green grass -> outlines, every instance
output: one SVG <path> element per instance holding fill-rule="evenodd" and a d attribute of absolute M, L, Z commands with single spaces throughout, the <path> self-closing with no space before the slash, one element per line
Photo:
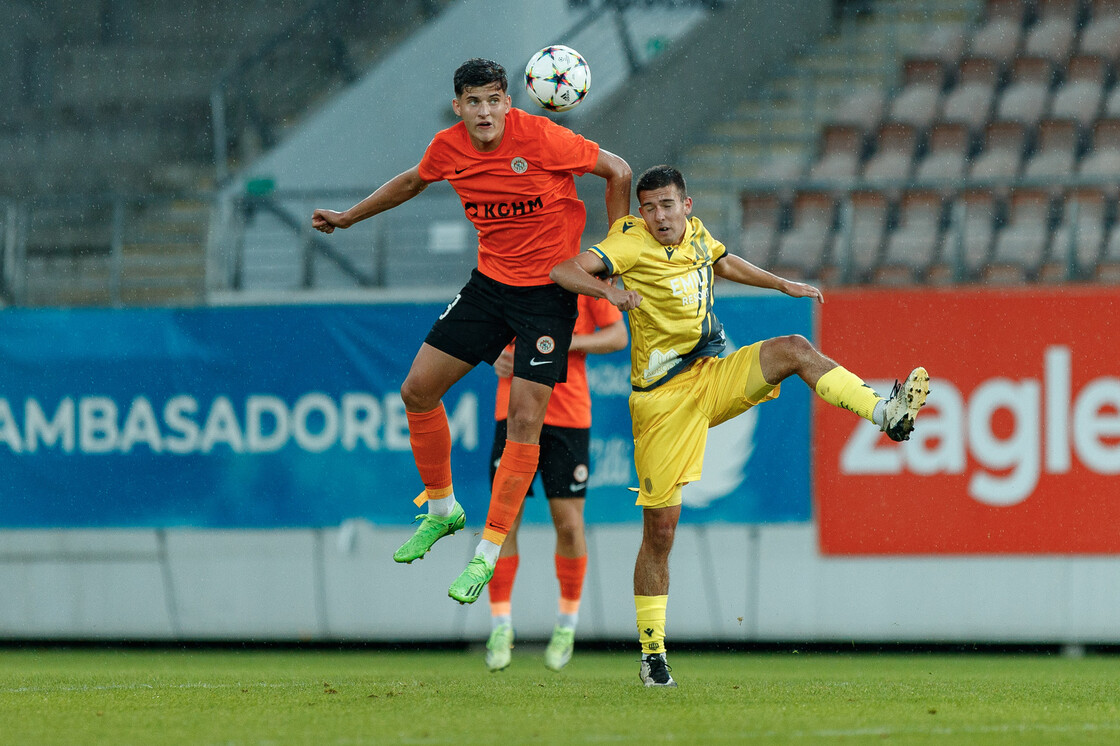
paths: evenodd
<path fill-rule="evenodd" d="M 104 650 L 0 650 L 0 744 L 369 744 L 646 743 L 775 743 L 1036 744 L 1120 742 L 1120 657 L 1093 656 L 1077 659 L 1040 655 L 967 655 L 670 653 L 678 690 L 646 690 L 638 684 L 636 654 L 579 652 L 565 671 L 556 675 L 543 668 L 540 649 L 521 646 L 507 672 L 488 674 L 479 652 Z"/>

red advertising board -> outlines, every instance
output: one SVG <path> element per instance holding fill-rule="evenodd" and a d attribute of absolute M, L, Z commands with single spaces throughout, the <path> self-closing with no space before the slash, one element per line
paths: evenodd
<path fill-rule="evenodd" d="M 1023 554 L 1120 554 L 1120 288 L 1080 288 L 838 291 L 828 294 L 820 315 L 820 349 L 886 394 L 892 382 L 920 364 L 930 373 L 930 396 L 909 442 L 893 444 L 871 424 L 819 400 L 813 404 L 814 498 L 821 552 L 836 555 Z"/>

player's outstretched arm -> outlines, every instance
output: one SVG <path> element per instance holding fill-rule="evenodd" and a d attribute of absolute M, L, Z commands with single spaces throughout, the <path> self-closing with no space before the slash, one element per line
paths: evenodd
<path fill-rule="evenodd" d="M 419 177 L 419 165 L 392 178 L 360 202 L 343 212 L 318 208 L 313 213 L 312 224 L 315 229 L 330 234 L 337 228 L 347 228 L 360 221 L 401 204 L 422 192 L 429 184 Z"/>
<path fill-rule="evenodd" d="M 600 148 L 598 159 L 591 172 L 606 179 L 606 205 L 608 221 L 608 226 L 613 225 L 616 220 L 630 214 L 630 193 L 632 177 L 632 172 L 628 164 L 621 157 Z"/>
<path fill-rule="evenodd" d="M 618 288 L 594 275 L 606 273 L 607 267 L 598 255 L 591 252 L 584 252 L 555 266 L 550 273 L 551 280 L 569 291 L 598 298 L 605 298 L 622 311 L 628 311 L 638 307 L 643 299 L 637 292 Z"/>
<path fill-rule="evenodd" d="M 792 297 L 802 297 L 815 298 L 820 304 L 824 302 L 823 295 L 819 289 L 811 285 L 786 279 L 769 272 L 733 254 L 727 254 L 716 262 L 713 269 L 716 275 L 725 279 L 742 284 L 757 287 L 777 290 Z"/>

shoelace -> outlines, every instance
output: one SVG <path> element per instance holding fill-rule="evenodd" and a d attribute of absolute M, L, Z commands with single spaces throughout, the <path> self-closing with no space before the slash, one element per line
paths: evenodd
<path fill-rule="evenodd" d="M 650 678 L 659 683 L 663 683 L 670 678 L 669 673 L 672 669 L 663 658 L 657 657 L 646 659 L 646 661 L 649 665 L 650 673 Z"/>

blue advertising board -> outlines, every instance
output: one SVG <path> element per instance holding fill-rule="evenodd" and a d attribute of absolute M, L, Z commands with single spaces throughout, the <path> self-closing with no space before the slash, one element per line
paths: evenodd
<path fill-rule="evenodd" d="M 408 524 L 416 511 L 410 501 L 422 488 L 409 449 L 407 423 L 398 391 L 421 341 L 443 305 L 397 304 L 188 309 L 4 310 L 0 315 L 0 471 L 6 479 L 0 498 L 0 528 L 200 527 L 205 528 L 328 527 L 354 517 L 378 524 Z M 685 521 L 804 522 L 810 515 L 808 446 L 809 392 L 799 381 L 790 381 L 779 399 L 711 431 L 705 480 L 686 488 Z M 628 353 L 591 358 L 588 375 L 593 390 L 592 475 L 586 515 L 589 522 L 640 521 L 629 486 L 634 483 L 628 397 Z M 488 458 L 493 431 L 494 375 L 488 366 L 479 366 L 444 397 L 452 432 L 454 486 L 471 522 L 482 522 L 488 500 Z M 722 299 L 717 309 L 734 344 L 778 334 L 811 332 L 811 304 L 780 297 Z M 539 498 L 526 509 L 526 522 L 549 520 Z"/>

